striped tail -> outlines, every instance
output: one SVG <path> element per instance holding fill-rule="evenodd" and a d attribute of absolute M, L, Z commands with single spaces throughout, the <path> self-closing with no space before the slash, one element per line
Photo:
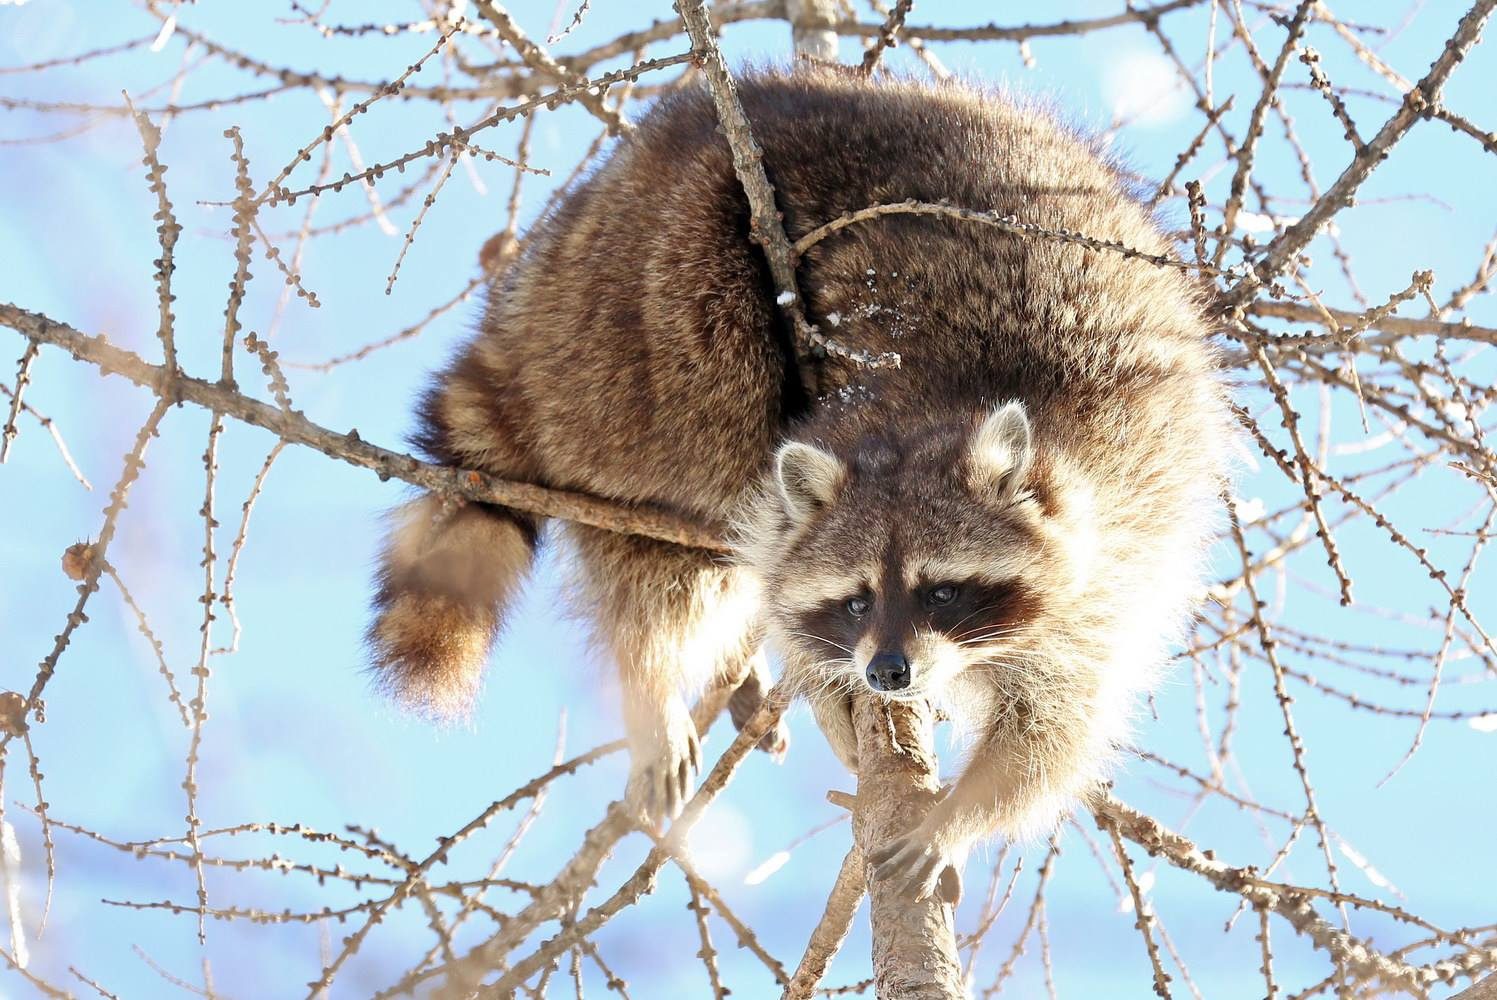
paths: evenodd
<path fill-rule="evenodd" d="M 489 651 L 533 562 L 540 519 L 530 515 L 487 504 L 450 502 L 428 495 L 398 508 L 381 558 L 374 601 L 375 616 L 366 637 L 379 685 L 405 706 L 431 718 L 450 719 L 467 714 L 478 692 Z"/>

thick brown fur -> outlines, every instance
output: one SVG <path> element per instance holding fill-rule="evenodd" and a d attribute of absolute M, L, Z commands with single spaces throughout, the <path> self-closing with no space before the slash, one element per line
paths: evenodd
<path fill-rule="evenodd" d="M 829 335 L 858 350 L 899 353 L 901 367 L 874 371 L 835 357 L 820 363 L 821 399 L 806 400 L 761 254 L 748 239 L 748 207 L 705 92 L 669 96 L 527 239 L 524 253 L 491 292 L 480 332 L 425 398 L 421 444 L 434 459 L 499 475 L 742 524 L 742 558 L 732 565 L 668 544 L 567 525 L 585 610 L 621 669 L 637 793 L 654 814 L 673 814 L 687 793 L 698 751 L 681 695 L 743 665 L 767 635 L 845 761 L 855 766 L 844 710 L 874 652 L 900 648 L 918 677 L 910 690 L 945 703 L 969 731 L 973 756 L 956 790 L 883 868 L 908 875 L 923 890 L 981 834 L 1041 830 L 1104 769 L 1198 589 L 1199 556 L 1219 492 L 1229 425 L 1198 293 L 1183 274 L 1111 253 L 934 217 L 888 216 L 852 225 L 816 244 L 798 264 L 806 313 Z M 972 87 L 804 71 L 747 75 L 739 89 L 792 240 L 842 213 L 889 201 L 941 200 L 1166 254 L 1170 247 L 1112 167 L 1085 140 L 1036 110 Z M 445 709 L 472 695 L 490 641 L 529 561 L 539 525 L 530 516 L 484 507 L 449 512 L 418 499 L 389 545 L 371 638 L 377 664 L 406 700 Z M 946 582 L 970 602 L 982 635 L 965 638 L 928 600 Z M 849 597 L 869 596 L 867 619 L 836 618 Z"/>

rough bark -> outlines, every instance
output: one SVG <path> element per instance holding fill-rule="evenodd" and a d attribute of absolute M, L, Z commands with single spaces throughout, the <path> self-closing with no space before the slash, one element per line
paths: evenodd
<path fill-rule="evenodd" d="M 934 712 L 924 703 L 882 703 L 871 697 L 859 697 L 854 702 L 853 719 L 858 741 L 860 775 L 854 821 L 855 843 L 865 857 L 911 830 L 940 795 L 936 758 L 932 748 Z M 913 900 L 886 883 L 873 880 L 867 872 L 873 940 L 873 967 L 876 995 L 883 1000 L 940 1000 L 965 996 L 956 948 L 953 906 L 933 899 Z"/>
<path fill-rule="evenodd" d="M 1453 995 L 1449 1000 L 1497 1000 L 1497 976 L 1489 976 L 1458 994 Z"/>
<path fill-rule="evenodd" d="M 933 900 L 911 900 L 888 885 L 872 881 L 872 869 L 863 861 L 872 851 L 909 831 L 939 796 L 938 762 L 932 749 L 933 713 L 928 705 L 889 704 L 864 696 L 855 701 L 854 722 L 858 737 L 860 771 L 857 806 L 854 816 L 855 844 L 844 861 L 824 914 L 815 931 L 799 968 L 783 995 L 788 998 L 811 995 L 847 933 L 862 894 L 852 887 L 859 881 L 866 885 L 871 904 L 875 992 L 881 1000 L 935 1000 L 964 997 L 960 964 L 957 958 L 953 906 Z M 839 19 L 834 0 L 787 0 L 786 13 L 791 25 L 796 56 L 834 64 L 838 59 L 838 34 L 832 27 Z M 772 232 L 784 239 L 777 218 Z M 794 291 L 794 277 L 780 286 Z"/>

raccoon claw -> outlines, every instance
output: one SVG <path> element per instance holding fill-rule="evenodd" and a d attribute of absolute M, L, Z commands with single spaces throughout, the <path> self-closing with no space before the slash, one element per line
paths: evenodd
<path fill-rule="evenodd" d="M 668 732 L 653 754 L 636 754 L 626 794 L 626 800 L 645 825 L 658 831 L 666 821 L 675 819 L 692 796 L 696 776 L 703 769 L 699 737 L 688 716 L 682 725 L 668 725 Z"/>
<path fill-rule="evenodd" d="M 962 889 L 959 870 L 962 859 L 957 853 L 939 846 L 917 830 L 874 853 L 869 859 L 876 880 L 890 880 L 906 895 L 916 899 L 932 898 L 955 907 L 960 900 Z"/>
<path fill-rule="evenodd" d="M 782 764 L 787 756 L 790 743 L 789 728 L 781 721 L 777 721 L 776 725 L 756 744 L 756 749 L 767 754 L 777 764 Z"/>

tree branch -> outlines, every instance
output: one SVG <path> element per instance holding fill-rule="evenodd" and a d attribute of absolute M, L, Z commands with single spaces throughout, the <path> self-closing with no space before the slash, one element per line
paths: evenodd
<path fill-rule="evenodd" d="M 1497 5 L 1497 0 L 1477 0 L 1461 19 L 1455 31 L 1425 77 L 1407 93 L 1399 109 L 1361 150 L 1334 183 L 1298 221 L 1269 244 L 1263 258 L 1254 268 L 1258 281 L 1269 284 L 1314 237 L 1329 219 L 1352 202 L 1356 191 L 1379 164 L 1386 159 L 1392 148 L 1415 123 L 1439 105 L 1444 83 L 1479 39 L 1483 26 Z M 1229 298 L 1235 303 L 1241 303 L 1256 282 L 1250 280 L 1239 283 Z"/>
<path fill-rule="evenodd" d="M 1382 316 L 1369 324 L 1371 328 L 1383 331 L 1383 336 L 1370 337 L 1363 335 L 1356 339 L 1361 343 L 1384 343 L 1406 336 L 1432 335 L 1454 340 L 1466 340 L 1497 345 L 1497 328 L 1478 326 L 1465 319 L 1458 322 L 1443 321 L 1435 318 L 1409 318 Z M 1327 326 L 1328 318 L 1343 328 L 1352 329 L 1368 324 L 1365 314 L 1330 308 L 1319 309 L 1296 303 L 1261 298 L 1245 307 L 1248 314 Z M 1346 350 L 1345 338 L 1332 333 L 1324 338 L 1325 349 Z M 1310 348 L 1318 345 L 1303 339 L 1296 341 L 1295 347 Z"/>
<path fill-rule="evenodd" d="M 857 909 L 865 895 L 867 874 L 862 850 L 855 844 L 846 855 L 829 896 L 825 911 L 809 939 L 806 950 L 794 975 L 782 994 L 782 1000 L 810 1000 L 829 966 L 847 936 Z"/>
<path fill-rule="evenodd" d="M 1331 925 L 1315 911 L 1306 894 L 1281 892 L 1258 881 L 1254 870 L 1233 867 L 1200 850 L 1191 840 L 1166 828 L 1156 820 L 1137 811 L 1109 795 L 1101 795 L 1090 805 L 1099 824 L 1142 846 L 1150 854 L 1200 876 L 1221 891 L 1237 894 L 1256 908 L 1272 910 L 1328 954 L 1351 975 L 1363 981 L 1380 983 L 1385 989 L 1410 991 L 1423 995 L 1431 985 L 1467 970 L 1451 968 L 1439 970 L 1405 964 L 1375 949 L 1369 943 Z M 1448 965 L 1463 963 L 1472 971 L 1490 967 L 1491 958 L 1475 948 Z"/>
<path fill-rule="evenodd" d="M 312 448 L 324 454 L 376 472 L 383 479 L 396 478 L 443 495 L 498 504 L 537 514 L 719 552 L 728 551 L 719 531 L 665 511 L 613 501 L 572 491 L 555 490 L 426 462 L 363 441 L 354 429 L 343 435 L 311 422 L 300 412 L 271 406 L 220 383 L 212 383 L 185 375 L 171 377 L 166 369 L 109 343 L 103 336 L 88 336 L 62 322 L 0 302 L 0 324 L 34 341 L 61 347 L 78 359 L 99 367 L 104 374 L 120 374 L 162 398 L 190 402 L 265 429 L 286 440 Z"/>
<path fill-rule="evenodd" d="M 858 742 L 859 780 L 854 820 L 855 841 L 864 857 L 909 832 L 939 796 L 940 786 L 932 744 L 934 713 L 924 702 L 889 702 L 864 695 L 854 699 L 853 720 Z M 905 1000 L 941 1000 L 966 996 L 956 948 L 953 906 L 935 899 L 912 900 L 888 882 L 874 881 L 871 867 L 867 871 L 873 934 L 873 969 L 878 997 Z"/>
<path fill-rule="evenodd" d="M 839 19 L 835 0 L 785 0 L 786 17 L 792 25 L 793 49 L 797 57 L 828 63 L 836 63 L 839 56 L 839 39 L 835 25 Z"/>

